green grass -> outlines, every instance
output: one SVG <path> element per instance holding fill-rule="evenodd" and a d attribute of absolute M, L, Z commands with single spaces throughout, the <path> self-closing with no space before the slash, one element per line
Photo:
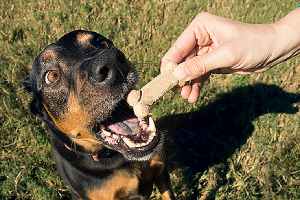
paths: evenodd
<path fill-rule="evenodd" d="M 29 95 L 22 89 L 21 82 L 34 58 L 46 45 L 54 41 L 65 33 L 75 29 L 89 29 L 99 32 L 108 37 L 135 63 L 141 77 L 140 86 L 159 73 L 159 61 L 171 44 L 195 15 L 201 11 L 206 11 L 246 22 L 257 23 L 271 22 L 285 15 L 296 6 L 295 1 L 279 0 L 211 0 L 137 1 L 122 0 L 112 1 L 57 1 L 12 0 L 0 2 L 0 137 L 0 199 L 33 199 L 37 200 L 62 199 L 68 198 L 69 194 L 56 172 L 54 163 L 51 157 L 51 150 L 45 126 L 28 112 Z M 296 97 L 292 94 L 300 92 L 299 82 L 300 78 L 299 59 L 295 58 L 264 73 L 247 76 L 231 75 L 215 75 L 203 89 L 198 103 L 190 106 L 180 98 L 177 93 L 171 92 L 154 107 L 153 113 L 161 126 L 170 130 L 169 149 L 171 168 L 172 185 L 179 199 L 276 199 L 280 200 L 300 199 L 300 148 L 299 111 L 292 107 Z M 156 192 L 152 199 L 159 199 Z"/>

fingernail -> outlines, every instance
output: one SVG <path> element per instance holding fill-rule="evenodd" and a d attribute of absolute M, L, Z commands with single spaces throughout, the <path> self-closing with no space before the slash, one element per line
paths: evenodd
<path fill-rule="evenodd" d="M 187 77 L 187 75 L 183 65 L 179 64 L 176 68 L 173 73 L 176 78 L 181 81 L 181 80 L 185 80 Z"/>

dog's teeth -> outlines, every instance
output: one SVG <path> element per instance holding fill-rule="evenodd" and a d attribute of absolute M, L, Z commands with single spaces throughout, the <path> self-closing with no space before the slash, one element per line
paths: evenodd
<path fill-rule="evenodd" d="M 155 135 L 156 134 L 152 133 L 151 134 L 148 139 L 147 142 L 141 143 L 135 143 L 133 142 L 129 139 L 125 137 L 122 138 L 124 142 L 129 146 L 127 147 L 134 148 L 143 147 L 151 143 Z"/>
<path fill-rule="evenodd" d="M 154 138 L 155 134 L 155 132 L 150 132 L 149 139 L 150 140 L 152 140 Z"/>
<path fill-rule="evenodd" d="M 127 147 L 134 148 L 138 147 L 138 144 L 136 144 L 129 139 L 125 137 L 124 136 L 123 141 L 129 146 Z"/>
<path fill-rule="evenodd" d="M 105 130 L 106 129 L 102 129 L 102 134 L 106 137 L 112 136 L 111 135 L 111 133 L 110 132 Z"/>
<path fill-rule="evenodd" d="M 134 148 L 135 146 L 135 148 L 140 147 L 141 147 L 140 144 L 141 146 L 140 142 L 139 144 L 135 144 Z"/>
<path fill-rule="evenodd" d="M 125 137 L 124 136 L 123 140 L 129 147 L 134 148 L 135 146 L 135 144 L 129 139 Z"/>
<path fill-rule="evenodd" d="M 147 130 L 148 126 L 145 124 L 143 124 L 141 128 L 145 131 Z"/>
<path fill-rule="evenodd" d="M 149 117 L 149 126 L 147 130 L 148 131 L 152 133 L 155 133 L 156 132 L 156 128 L 153 120 L 152 117 Z"/>
<path fill-rule="evenodd" d="M 141 125 L 142 130 L 146 132 L 145 134 L 150 134 L 148 135 L 147 136 L 147 141 L 142 143 L 136 143 L 131 140 L 130 139 L 123 136 L 120 137 L 124 140 L 123 141 L 129 146 L 127 147 L 134 148 L 143 147 L 151 143 L 156 134 L 156 128 L 153 120 L 150 116 L 149 119 L 149 127 L 144 120 L 141 120 L 139 123 L 140 127 Z"/>
<path fill-rule="evenodd" d="M 112 138 L 117 140 L 119 137 L 118 135 L 114 134 L 112 134 Z"/>

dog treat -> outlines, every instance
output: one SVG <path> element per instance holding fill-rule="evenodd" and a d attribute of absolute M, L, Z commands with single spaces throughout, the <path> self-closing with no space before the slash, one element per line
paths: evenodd
<path fill-rule="evenodd" d="M 150 106 L 148 105 L 143 104 L 140 102 L 135 105 L 133 107 L 134 112 L 136 116 L 140 119 L 142 119 L 148 116 L 149 116 L 150 112 Z"/>
<path fill-rule="evenodd" d="M 132 105 L 132 107 L 138 103 L 141 97 L 141 91 L 139 90 L 131 90 L 127 97 L 127 102 L 131 107 Z"/>
<path fill-rule="evenodd" d="M 150 106 L 161 97 L 168 91 L 174 87 L 179 84 L 182 85 L 181 81 L 178 80 L 173 74 L 174 69 L 177 67 L 177 63 L 173 63 L 169 62 L 171 63 L 167 63 L 162 73 L 157 76 L 149 82 L 143 87 L 139 90 L 132 90 L 129 94 L 127 98 L 127 101 L 129 105 L 133 107 L 135 114 L 138 118 L 143 118 L 149 115 L 150 111 L 149 106 Z"/>

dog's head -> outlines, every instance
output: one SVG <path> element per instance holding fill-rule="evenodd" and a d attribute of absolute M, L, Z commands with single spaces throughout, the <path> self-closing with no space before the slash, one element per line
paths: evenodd
<path fill-rule="evenodd" d="M 129 91 L 133 88 L 137 81 L 137 74 L 122 52 L 114 46 L 112 42 L 106 38 L 94 32 L 79 30 L 68 33 L 56 42 L 47 46 L 36 58 L 33 63 L 32 70 L 28 78 L 25 82 L 25 87 L 33 93 L 33 100 L 31 106 L 32 112 L 40 117 L 62 134 L 89 153 L 96 153 L 104 148 L 108 148 L 120 153 L 126 158 L 130 160 L 144 160 L 149 159 L 154 152 L 156 152 L 160 145 L 160 138 L 158 134 L 151 131 L 147 122 L 138 120 L 134 115 L 132 111 L 124 100 Z"/>

